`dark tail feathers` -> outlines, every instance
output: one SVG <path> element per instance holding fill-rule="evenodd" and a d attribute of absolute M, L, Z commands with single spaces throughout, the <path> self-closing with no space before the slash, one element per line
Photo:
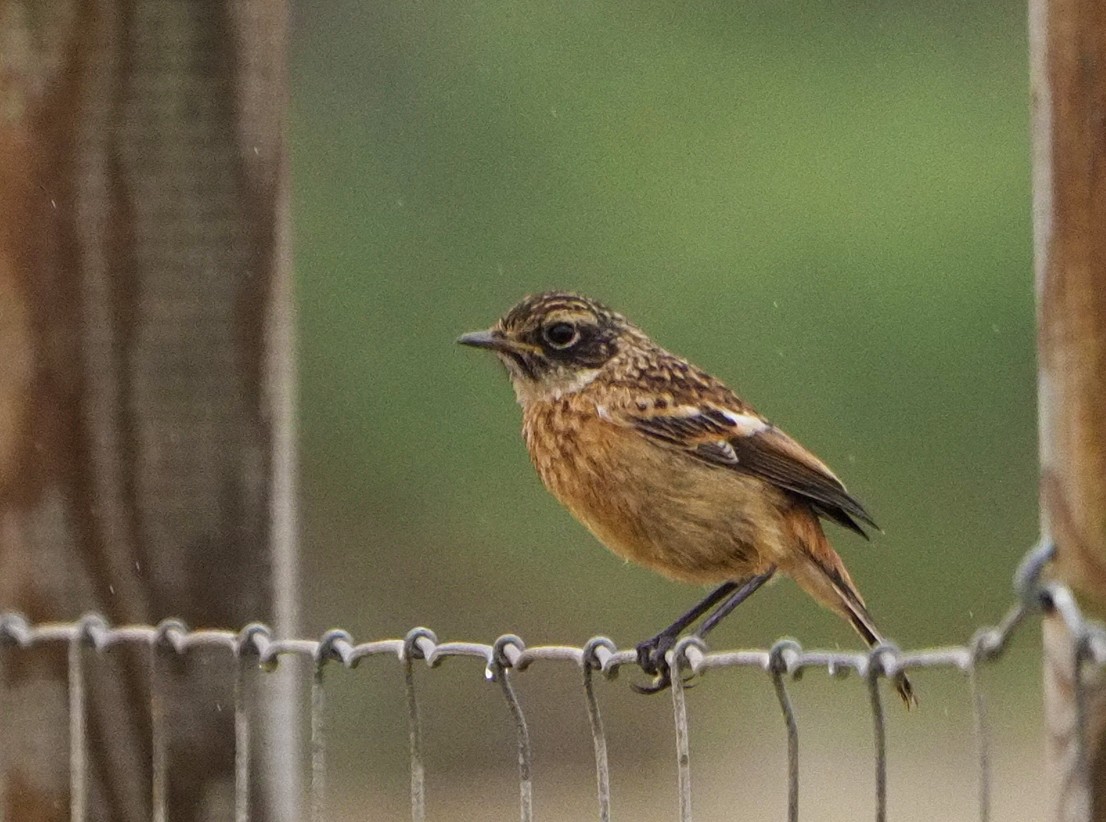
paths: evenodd
<path fill-rule="evenodd" d="M 837 595 L 842 606 L 841 613 L 871 648 L 884 641 L 869 612 L 850 581 L 832 569 L 822 568 Z M 892 681 L 908 710 L 917 707 L 918 701 L 912 685 L 905 673 L 899 672 Z"/>

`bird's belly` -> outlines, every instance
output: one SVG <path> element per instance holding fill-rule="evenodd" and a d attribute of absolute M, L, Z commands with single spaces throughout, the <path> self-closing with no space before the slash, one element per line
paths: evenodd
<path fill-rule="evenodd" d="M 551 450 L 531 446 L 531 454 L 545 485 L 600 541 L 617 554 L 673 578 L 696 583 L 709 583 L 745 577 L 766 569 L 783 549 L 781 534 L 783 500 L 778 491 L 759 480 L 727 469 L 712 467 L 683 454 L 655 445 L 631 431 L 601 424 L 592 431 L 578 431 L 576 437 L 559 437 Z"/>

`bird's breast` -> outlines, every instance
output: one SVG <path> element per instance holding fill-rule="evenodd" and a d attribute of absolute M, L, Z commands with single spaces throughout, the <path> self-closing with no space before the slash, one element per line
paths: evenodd
<path fill-rule="evenodd" d="M 725 469 L 709 466 L 681 452 L 655 444 L 633 430 L 603 418 L 593 401 L 575 394 L 555 402 L 528 405 L 524 412 L 524 437 L 533 462 L 545 486 L 606 546 L 621 556 L 680 580 L 708 583 L 747 575 L 772 562 L 772 555 L 781 550 L 780 521 L 783 502 L 778 493 L 760 480 Z"/>

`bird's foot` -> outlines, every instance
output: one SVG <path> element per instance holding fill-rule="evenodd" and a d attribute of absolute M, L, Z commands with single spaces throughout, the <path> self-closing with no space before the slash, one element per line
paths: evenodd
<path fill-rule="evenodd" d="M 672 673 L 666 655 L 676 644 L 678 635 L 663 632 L 640 643 L 636 647 L 638 665 L 644 672 L 653 676 L 652 682 L 642 685 L 631 683 L 631 687 L 635 692 L 643 694 L 653 694 L 662 692 L 672 685 Z M 689 688 L 691 676 L 681 679 Z"/>
<path fill-rule="evenodd" d="M 638 665 L 644 672 L 653 676 L 653 681 L 647 685 L 631 684 L 631 688 L 637 693 L 648 694 L 657 693 L 666 689 L 671 685 L 671 677 L 666 656 L 667 652 L 675 645 L 676 638 L 674 634 L 662 632 L 636 645 L 637 661 Z"/>

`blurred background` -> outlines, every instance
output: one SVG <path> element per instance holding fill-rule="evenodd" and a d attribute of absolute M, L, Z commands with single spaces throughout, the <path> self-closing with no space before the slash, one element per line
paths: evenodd
<path fill-rule="evenodd" d="M 499 365 L 452 342 L 460 332 L 485 327 L 526 292 L 567 287 L 609 302 L 666 346 L 713 372 L 830 464 L 886 530 L 869 544 L 836 528 L 830 533 L 885 631 L 904 648 L 962 643 L 1009 605 L 1011 572 L 1036 532 L 1036 458 L 1026 38 L 1024 3 L 882 2 L 657 3 L 359 2 L 299 3 L 292 50 L 295 253 L 299 288 L 305 633 L 342 625 L 360 639 L 391 637 L 423 624 L 445 639 L 487 641 L 511 631 L 532 644 L 579 644 L 601 633 L 628 647 L 664 626 L 702 594 L 611 556 L 542 489 L 519 438 L 520 412 Z M 454 659 L 433 672 L 421 671 L 430 819 L 511 819 L 518 813 L 513 727 L 497 688 L 484 684 L 479 664 Z M 717 672 L 689 693 L 696 818 L 782 818 L 786 800 L 784 727 L 767 677 L 751 672 Z M 975 818 L 977 790 L 966 678 L 947 672 L 917 675 L 921 711 L 907 716 L 888 690 L 891 817 L 916 820 Z M 402 675 L 397 666 L 377 661 L 334 677 L 335 709 L 344 717 L 330 754 L 350 817 L 403 818 L 409 805 Z M 817 819 L 856 819 L 873 811 L 871 725 L 863 682 L 810 674 L 792 687 L 800 717 L 803 810 Z M 535 810 L 540 820 L 594 817 L 594 767 L 577 670 L 548 665 L 518 676 L 535 748 Z M 670 699 L 630 694 L 628 671 L 600 689 L 609 733 L 615 818 L 673 819 L 677 810 Z M 996 752 L 996 819 L 1039 818 L 1040 719 L 1036 628 L 985 676 Z M 711 637 L 714 648 L 763 647 L 788 634 L 809 647 L 860 649 L 855 636 L 784 580 L 750 600 Z"/>

